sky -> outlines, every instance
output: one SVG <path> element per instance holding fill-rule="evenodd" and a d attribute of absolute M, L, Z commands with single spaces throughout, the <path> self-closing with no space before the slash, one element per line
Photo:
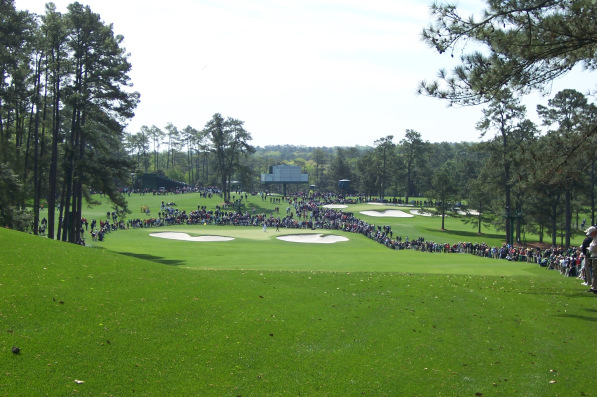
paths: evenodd
<path fill-rule="evenodd" d="M 446 101 L 417 95 L 419 82 L 433 80 L 441 68 L 450 70 L 455 64 L 449 54 L 440 55 L 420 40 L 421 30 L 430 23 L 429 0 L 169 0 L 81 0 L 107 24 L 112 24 L 115 34 L 124 36 L 123 45 L 130 54 L 132 69 L 129 76 L 142 99 L 127 127 L 127 133 L 137 133 L 143 125 L 163 128 L 170 122 L 180 129 L 190 126 L 201 130 L 215 113 L 244 121 L 244 127 L 251 134 L 253 146 L 281 145 L 328 146 L 373 146 L 376 139 L 392 135 L 396 144 L 404 138 L 406 129 L 418 131 L 423 140 L 434 142 L 479 142 L 476 124 L 482 117 L 482 107 L 449 108 Z M 552 95 L 564 88 L 574 88 L 584 93 L 595 88 L 597 76 L 578 70 L 553 84 Z M 45 1 L 37 0 L 15 0 L 16 9 L 43 14 Z M 536 103 L 546 104 L 548 98 L 536 95 L 528 100 L 529 116 L 533 120 Z M 457 4 L 474 11 L 481 3 L 475 0 L 463 0 Z M 57 11 L 66 13 L 69 1 L 55 0 Z"/>

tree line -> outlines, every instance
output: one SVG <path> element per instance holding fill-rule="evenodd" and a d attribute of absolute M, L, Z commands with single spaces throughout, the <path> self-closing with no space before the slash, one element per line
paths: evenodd
<path fill-rule="evenodd" d="M 494 157 L 501 170 L 500 183 L 505 186 L 504 203 L 507 209 L 506 220 L 507 237 L 511 238 L 514 219 L 520 212 L 524 195 L 529 195 L 529 189 L 543 199 L 529 210 L 542 212 L 536 215 L 550 218 L 552 230 L 556 221 L 557 206 L 564 204 L 565 245 L 569 246 L 570 230 L 574 199 L 584 195 L 589 195 L 591 223 L 594 223 L 594 169 L 597 156 L 597 127 L 594 104 L 588 104 L 584 95 L 572 90 L 564 90 L 537 110 L 547 131 L 544 135 L 537 134 L 533 124 L 523 119 L 526 109 L 520 105 L 520 97 L 532 91 L 548 90 L 552 81 L 578 66 L 592 71 L 596 68 L 597 40 L 597 4 L 591 0 L 560 1 L 556 0 L 518 0 L 514 1 L 487 1 L 476 14 L 464 14 L 455 4 L 441 1 L 431 5 L 431 22 L 421 33 L 423 41 L 440 54 L 453 58 L 457 55 L 461 62 L 450 71 L 440 70 L 437 80 L 421 82 L 419 92 L 446 101 L 451 105 L 470 106 L 486 104 L 485 118 L 478 127 L 483 131 L 494 130 L 499 139 Z M 544 222 L 538 222 L 536 227 L 543 231 Z"/>
<path fill-rule="evenodd" d="M 122 36 L 115 35 L 111 25 L 107 25 L 87 6 L 76 3 L 70 4 L 66 13 L 58 13 L 53 3 L 46 4 L 44 15 L 38 16 L 25 11 L 16 11 L 13 0 L 1 0 L 0 5 L 0 24 L 2 31 L 0 49 L 0 177 L 3 191 L 0 210 L 0 223 L 20 228 L 29 227 L 29 216 L 33 215 L 35 228 L 39 223 L 39 209 L 44 201 L 49 209 L 59 208 L 59 222 L 55 219 L 54 211 L 48 211 L 47 228 L 49 237 L 53 238 L 56 229 L 58 239 L 75 243 L 80 239 L 82 206 L 85 196 L 90 200 L 88 187 L 92 186 L 105 192 L 115 203 L 124 204 L 123 198 L 118 193 L 117 186 L 128 177 L 129 160 L 121 145 L 125 121 L 132 117 L 140 95 L 130 89 L 128 54 L 122 46 Z"/>

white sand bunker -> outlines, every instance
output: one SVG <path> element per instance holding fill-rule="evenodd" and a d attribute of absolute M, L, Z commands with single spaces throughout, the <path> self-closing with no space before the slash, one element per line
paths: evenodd
<path fill-rule="evenodd" d="M 335 204 L 328 204 L 323 206 L 324 208 L 337 209 L 347 208 L 348 207 L 347 205 Z"/>
<path fill-rule="evenodd" d="M 463 215 L 470 215 L 477 216 L 481 214 L 478 211 L 474 210 L 469 210 L 468 213 L 464 211 L 458 211 L 458 214 Z"/>
<path fill-rule="evenodd" d="M 413 217 L 413 215 L 403 212 L 405 211 L 397 210 L 387 210 L 383 211 L 361 211 L 360 213 L 364 215 L 376 217 Z"/>
<path fill-rule="evenodd" d="M 413 214 L 421 216 L 433 216 L 435 215 L 430 212 L 423 211 L 417 210 L 411 210 L 410 212 Z"/>
<path fill-rule="evenodd" d="M 186 233 L 176 232 L 162 232 L 158 233 L 151 233 L 150 236 L 153 237 L 168 239 L 201 242 L 211 242 L 228 241 L 235 239 L 231 237 L 215 236 L 209 235 L 192 237 Z"/>
<path fill-rule="evenodd" d="M 296 235 L 289 235 L 276 237 L 279 239 L 285 241 L 299 243 L 312 243 L 327 244 L 345 241 L 349 241 L 349 239 L 345 237 L 336 235 L 309 234 L 308 234 L 300 234 Z"/>

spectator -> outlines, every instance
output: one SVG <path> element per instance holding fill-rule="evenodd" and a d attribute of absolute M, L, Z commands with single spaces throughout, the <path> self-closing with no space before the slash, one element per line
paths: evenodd
<path fill-rule="evenodd" d="M 588 256 L 585 257 L 585 260 L 588 260 L 588 264 L 592 264 L 592 266 L 588 266 L 591 272 L 591 277 L 587 277 L 587 283 L 589 283 L 589 280 L 593 280 L 590 282 L 591 287 L 588 292 L 597 293 L 597 227 L 591 225 L 585 232 L 587 237 L 590 237 L 591 239 L 588 250 Z"/>

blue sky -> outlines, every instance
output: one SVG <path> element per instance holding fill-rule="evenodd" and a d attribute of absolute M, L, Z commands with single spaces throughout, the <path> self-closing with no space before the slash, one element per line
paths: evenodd
<path fill-rule="evenodd" d="M 163 127 L 170 122 L 182 130 L 188 125 L 201 130 L 214 113 L 243 120 L 256 145 L 281 144 L 319 146 L 372 145 L 377 138 L 393 135 L 395 143 L 403 138 L 406 129 L 417 130 L 427 141 L 477 141 L 480 137 L 475 125 L 482 116 L 481 108 L 448 108 L 446 102 L 417 95 L 416 90 L 420 80 L 433 80 L 440 68 L 452 68 L 454 60 L 447 54 L 439 55 L 420 41 L 420 32 L 429 22 L 429 1 L 413 0 L 311 0 L 293 1 L 271 0 L 119 0 L 82 0 L 107 23 L 113 23 L 115 34 L 123 34 L 133 68 L 130 75 L 137 91 L 141 92 L 141 102 L 127 132 L 136 133 L 142 125 Z M 595 75 L 579 72 L 555 84 L 553 94 L 564 88 L 575 88 L 582 92 L 595 88 Z M 17 9 L 44 13 L 44 2 L 37 0 L 14 0 Z M 546 103 L 548 99 L 537 96 L 529 100 L 529 116 L 533 116 L 536 103 Z M 481 2 L 468 0 L 458 3 L 473 11 Z M 71 1 L 56 0 L 57 11 L 64 12 Z"/>

